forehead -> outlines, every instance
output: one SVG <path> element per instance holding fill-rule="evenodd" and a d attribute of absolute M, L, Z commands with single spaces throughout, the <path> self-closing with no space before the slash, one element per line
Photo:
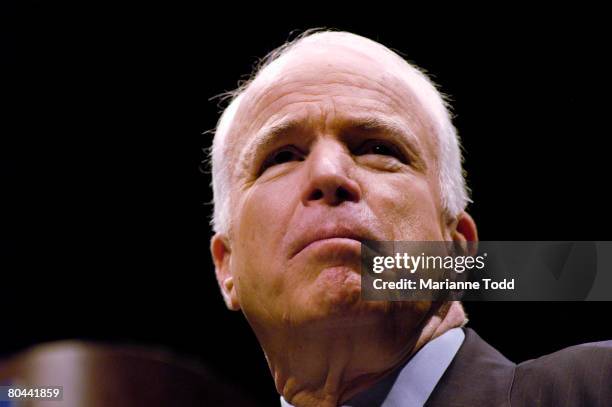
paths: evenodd
<path fill-rule="evenodd" d="M 230 145 L 238 147 L 248 144 L 249 139 L 255 137 L 262 128 L 272 127 L 277 123 L 285 121 L 296 122 L 301 121 L 305 126 L 324 127 L 347 124 L 357 118 L 361 121 L 369 116 L 403 125 L 433 152 L 436 144 L 434 124 L 424 102 L 418 98 L 413 88 L 417 83 L 410 83 L 407 64 L 398 57 L 380 46 L 357 42 L 350 44 L 318 44 L 306 45 L 291 51 L 264 69 L 246 90 L 241 100 L 230 136 Z"/>

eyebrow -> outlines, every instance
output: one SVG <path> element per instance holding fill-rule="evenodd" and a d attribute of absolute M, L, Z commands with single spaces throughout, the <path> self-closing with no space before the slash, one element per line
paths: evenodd
<path fill-rule="evenodd" d="M 392 137 L 396 141 L 405 144 L 420 163 L 424 165 L 421 146 L 418 138 L 415 133 L 400 120 L 394 117 L 365 115 L 363 116 L 352 116 L 340 120 L 339 133 L 340 137 L 345 138 L 347 133 L 356 132 L 382 134 Z M 246 168 L 256 159 L 260 151 L 266 151 L 277 143 L 279 138 L 289 133 L 298 131 L 303 132 L 308 126 L 302 118 L 282 118 L 261 128 L 242 150 L 239 163 Z"/>
<path fill-rule="evenodd" d="M 345 133 L 353 131 L 359 131 L 367 133 L 386 134 L 392 136 L 402 142 L 405 142 L 409 147 L 413 148 L 416 152 L 420 153 L 420 143 L 418 138 L 412 130 L 398 119 L 393 117 L 369 116 L 365 116 L 363 117 L 351 118 L 343 128 L 342 132 Z"/>
<path fill-rule="evenodd" d="M 243 168 L 247 168 L 257 157 L 259 151 L 266 151 L 277 143 L 280 137 L 290 132 L 303 129 L 305 127 L 303 121 L 295 118 L 291 119 L 282 118 L 270 124 L 266 125 L 256 132 L 255 136 L 250 140 L 242 150 L 239 157 L 239 163 Z"/>
<path fill-rule="evenodd" d="M 355 118 L 351 118 L 343 128 L 342 133 L 361 132 L 361 133 L 377 135 L 383 134 L 387 137 L 391 138 L 394 142 L 404 145 L 409 154 L 409 158 L 413 165 L 422 170 L 427 170 L 427 165 L 421 143 L 415 132 L 398 117 L 390 116 L 372 116 L 368 115 Z"/>

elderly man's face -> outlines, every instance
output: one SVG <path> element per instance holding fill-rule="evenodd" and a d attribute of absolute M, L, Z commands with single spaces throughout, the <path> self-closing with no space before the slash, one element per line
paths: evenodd
<path fill-rule="evenodd" d="M 409 84 L 402 80 L 401 65 L 382 61 L 379 55 L 337 46 L 323 48 L 309 47 L 293 51 L 273 77 L 256 80 L 243 97 L 229 140 L 231 165 L 234 169 L 231 215 L 233 223 L 221 279 L 231 275 L 231 284 L 225 286 L 233 308 L 241 307 L 251 323 L 285 323 L 298 324 L 371 313 L 390 312 L 388 305 L 360 302 L 360 240 L 449 240 L 445 219 L 442 212 L 437 174 L 436 142 L 427 108 L 417 101 Z"/>

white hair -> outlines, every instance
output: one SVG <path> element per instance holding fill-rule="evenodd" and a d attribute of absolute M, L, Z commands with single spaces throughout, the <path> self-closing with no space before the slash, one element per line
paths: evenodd
<path fill-rule="evenodd" d="M 399 63 L 405 68 L 401 71 L 405 81 L 409 84 L 417 99 L 431 117 L 438 147 L 438 177 L 441 194 L 441 205 L 446 215 L 453 219 L 462 212 L 470 201 L 469 192 L 465 182 L 460 142 L 457 132 L 451 121 L 450 106 L 443 95 L 437 90 L 435 85 L 422 70 L 408 62 L 387 47 L 366 38 L 347 32 L 313 29 L 305 32 L 294 40 L 286 43 L 270 53 L 260 61 L 249 80 L 243 83 L 235 90 L 221 95 L 222 99 L 231 101 L 217 123 L 209 158 L 212 168 L 213 205 L 214 209 L 211 224 L 215 232 L 228 233 L 230 228 L 230 191 L 233 163 L 227 159 L 228 149 L 227 140 L 243 95 L 253 81 L 263 75 L 272 76 L 280 69 L 282 59 L 298 46 L 315 43 L 320 44 L 338 44 L 348 46 L 366 42 L 370 45 L 374 45 L 394 62 Z"/>

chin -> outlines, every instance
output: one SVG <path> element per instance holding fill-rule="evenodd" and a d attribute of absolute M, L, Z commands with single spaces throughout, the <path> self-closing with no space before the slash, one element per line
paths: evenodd
<path fill-rule="evenodd" d="M 343 266 L 325 268 L 320 271 L 311 290 L 306 294 L 304 310 L 308 310 L 306 320 L 317 321 L 336 321 L 347 318 L 360 323 L 367 321 L 367 314 L 375 318 L 396 311 L 398 307 L 405 308 L 399 304 L 383 301 L 362 301 L 361 296 L 361 279 L 360 272 L 351 267 Z M 353 319 L 359 315 L 360 319 Z"/>
<path fill-rule="evenodd" d="M 315 284 L 317 289 L 315 295 L 319 297 L 322 304 L 330 308 L 330 311 L 338 308 L 338 311 L 348 308 L 352 308 L 360 302 L 361 294 L 361 279 L 360 274 L 350 267 L 340 266 L 323 269 L 319 274 Z"/>

